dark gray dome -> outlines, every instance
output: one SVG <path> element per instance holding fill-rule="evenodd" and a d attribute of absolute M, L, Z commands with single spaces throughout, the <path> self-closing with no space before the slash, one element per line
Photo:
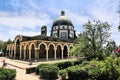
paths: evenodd
<path fill-rule="evenodd" d="M 65 17 L 65 12 L 63 11 L 61 11 L 61 16 L 57 17 L 55 20 L 54 19 L 53 26 L 62 25 L 69 25 L 73 26 L 72 22 L 66 15 Z"/>

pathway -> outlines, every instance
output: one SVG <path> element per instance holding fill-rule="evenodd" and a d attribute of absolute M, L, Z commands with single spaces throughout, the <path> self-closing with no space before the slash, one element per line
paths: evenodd
<path fill-rule="evenodd" d="M 26 73 L 25 69 L 20 69 L 20 68 L 9 65 L 7 65 L 7 68 L 14 69 L 16 69 L 17 72 L 16 76 L 16 80 L 40 80 L 39 77 L 40 76 L 36 76 L 31 74 L 26 74 Z M 7 63 L 14 64 L 15 62 L 7 58 L 0 57 L 0 63 L 0 67 L 2 67 L 2 62 L 1 62 L 4 58 L 5 59 Z M 25 68 L 25 65 L 23 64 L 20 65 L 20 63 L 16 65 L 24 66 Z M 27 65 L 26 64 L 26 66 L 27 66 Z"/>

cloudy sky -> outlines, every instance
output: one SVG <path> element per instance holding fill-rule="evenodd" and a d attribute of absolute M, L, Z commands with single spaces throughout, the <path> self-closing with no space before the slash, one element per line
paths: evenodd
<path fill-rule="evenodd" d="M 103 22 L 107 22 L 112 26 L 111 31 L 111 39 L 115 40 L 119 46 L 120 44 L 120 32 L 118 32 L 118 29 L 117 29 L 119 21 L 118 14 L 118 10 L 119 0 L 0 0 L 0 40 L 4 40 L 5 41 L 9 39 L 9 37 L 12 41 L 14 39 L 16 35 L 24 35 L 31 36 L 38 35 L 40 34 L 40 30 L 42 25 L 46 25 L 47 27 L 48 35 L 50 35 L 51 26 L 52 26 L 54 19 L 60 15 L 60 11 L 63 10 L 66 12 L 66 16 L 68 16 L 72 21 L 75 27 L 76 32 L 78 33 L 82 32 L 82 25 L 88 21 L 89 20 L 99 20 Z"/>

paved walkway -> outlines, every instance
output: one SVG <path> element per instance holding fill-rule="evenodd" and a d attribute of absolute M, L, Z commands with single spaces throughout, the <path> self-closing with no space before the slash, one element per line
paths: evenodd
<path fill-rule="evenodd" d="M 4 60 L 8 63 L 7 68 L 14 69 L 16 69 L 17 73 L 16 76 L 16 80 L 40 80 L 39 77 L 39 76 L 31 74 L 26 74 L 26 68 L 36 67 L 38 64 L 45 63 L 53 63 L 58 62 L 71 60 L 71 59 L 57 60 L 56 61 L 54 60 L 45 61 L 33 62 L 32 65 L 29 65 L 30 62 L 19 60 L 10 59 L 5 57 L 0 57 L 0 67 L 2 67 L 2 61 Z M 59 80 L 58 78 L 57 80 Z"/>
<path fill-rule="evenodd" d="M 8 68 L 12 69 L 16 69 L 17 73 L 16 76 L 16 80 L 40 80 L 39 77 L 40 76 L 36 76 L 31 74 L 26 74 L 26 73 L 25 69 L 22 69 L 8 64 L 7 67 Z M 28 67 L 30 65 L 25 64 L 27 65 L 19 63 L 18 63 L 11 60 L 7 58 L 0 57 L 0 67 L 2 67 L 2 63 L 3 59 L 5 59 L 7 63 L 19 65 L 20 66 Z M 22 65 L 20 65 L 20 64 L 21 64 Z"/>

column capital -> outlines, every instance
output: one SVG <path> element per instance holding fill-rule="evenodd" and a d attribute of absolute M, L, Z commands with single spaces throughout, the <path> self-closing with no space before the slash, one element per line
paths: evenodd
<path fill-rule="evenodd" d="M 38 50 L 38 48 L 35 48 L 35 50 Z"/>
<path fill-rule="evenodd" d="M 47 50 L 50 48 L 45 48 Z"/>
<path fill-rule="evenodd" d="M 61 50 L 65 49 L 61 47 Z"/>
<path fill-rule="evenodd" d="M 57 50 L 57 48 L 54 48 L 54 50 Z"/>

